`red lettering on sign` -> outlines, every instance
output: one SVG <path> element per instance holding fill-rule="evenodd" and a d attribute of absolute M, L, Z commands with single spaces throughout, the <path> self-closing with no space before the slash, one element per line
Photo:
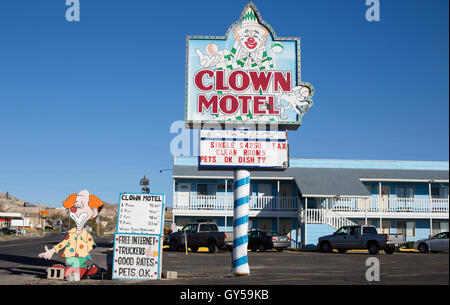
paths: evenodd
<path fill-rule="evenodd" d="M 233 95 L 226 95 L 221 98 L 219 103 L 220 109 L 223 113 L 228 114 L 233 114 L 238 111 L 239 107 L 239 102 L 237 98 Z"/>
<path fill-rule="evenodd" d="M 269 84 L 272 76 L 272 72 L 258 71 L 260 72 L 254 71 L 250 71 L 249 74 L 252 82 L 253 88 L 256 92 L 260 92 L 258 91 L 261 90 L 265 93 L 268 89 Z"/>
<path fill-rule="evenodd" d="M 224 80 L 224 71 L 222 70 L 216 70 L 216 90 L 219 91 L 229 91 L 230 89 L 229 87 L 225 85 Z"/>
<path fill-rule="evenodd" d="M 264 105 L 266 103 L 264 102 L 266 98 L 265 96 L 256 96 L 254 97 L 253 106 L 253 113 L 256 114 L 265 114 L 265 111 L 260 109 L 260 106 Z"/>
<path fill-rule="evenodd" d="M 242 101 L 242 105 L 241 112 L 243 114 L 248 114 L 249 110 L 248 109 L 248 104 L 250 99 L 251 101 L 252 97 L 253 96 L 239 96 L 238 98 Z"/>
<path fill-rule="evenodd" d="M 211 84 L 207 86 L 204 85 L 203 81 L 203 77 L 206 75 L 210 77 L 210 78 L 214 77 L 214 72 L 211 70 L 201 70 L 195 74 L 194 79 L 194 83 L 196 87 L 200 90 L 205 91 L 209 91 L 213 89 L 214 88 L 213 84 Z"/>
<path fill-rule="evenodd" d="M 276 71 L 275 73 L 274 71 L 274 91 L 277 92 L 279 91 L 279 87 L 281 87 L 281 90 L 285 92 L 290 92 L 291 90 L 291 74 L 288 70 L 286 73 L 286 78 L 283 73 L 283 72 Z"/>
<path fill-rule="evenodd" d="M 268 103 L 267 107 L 268 109 L 268 113 L 274 115 L 279 115 L 280 113 L 280 111 L 279 110 L 275 110 L 274 102 L 274 98 L 273 96 L 269 96 L 268 99 Z"/>
<path fill-rule="evenodd" d="M 246 90 L 249 87 L 250 83 L 250 79 L 247 73 L 243 71 L 239 70 L 236 70 L 231 73 L 229 77 L 229 85 L 231 89 L 237 92 L 241 92 Z M 240 86 L 238 84 L 237 80 L 239 75 L 242 81 Z"/>
<path fill-rule="evenodd" d="M 198 111 L 199 113 L 203 113 L 203 109 L 204 107 L 206 111 L 210 109 L 212 106 L 212 114 L 218 114 L 218 96 L 216 95 L 211 96 L 211 97 L 208 101 L 208 98 L 204 95 L 199 95 L 198 98 Z"/>

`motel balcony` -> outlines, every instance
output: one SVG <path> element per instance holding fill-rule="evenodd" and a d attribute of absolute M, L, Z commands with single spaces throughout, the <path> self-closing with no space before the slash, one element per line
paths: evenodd
<path fill-rule="evenodd" d="M 296 197 L 266 196 L 250 196 L 249 201 L 250 216 L 298 216 L 299 212 L 305 210 L 329 210 L 348 218 L 357 217 L 391 217 L 395 218 L 408 217 L 424 218 L 431 217 L 441 217 L 448 218 L 449 208 L 449 198 L 431 198 L 425 197 L 403 198 L 392 197 L 388 198 L 370 197 L 346 197 L 324 198 L 307 198 L 307 200 Z M 225 215 L 232 216 L 233 212 L 233 195 L 198 195 L 182 196 L 175 194 L 173 206 L 174 213 L 178 215 Z"/>
<path fill-rule="evenodd" d="M 391 197 L 385 198 L 378 196 L 363 198 L 350 197 L 328 198 L 319 200 L 319 207 L 325 209 L 331 210 L 345 217 L 390 217 L 394 218 L 411 217 L 419 218 L 438 217 L 448 218 L 449 208 L 449 198 L 439 198 L 419 197 L 407 198 Z"/>
<path fill-rule="evenodd" d="M 174 198 L 173 209 L 175 215 L 220 215 L 233 216 L 234 200 L 232 195 L 192 195 L 187 197 L 184 195 L 180 196 L 175 194 Z M 274 216 L 297 217 L 300 201 L 298 197 L 264 196 L 249 196 L 249 212 L 250 216 Z"/>

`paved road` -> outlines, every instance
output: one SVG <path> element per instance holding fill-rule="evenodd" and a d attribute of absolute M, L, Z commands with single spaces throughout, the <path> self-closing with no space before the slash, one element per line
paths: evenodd
<path fill-rule="evenodd" d="M 231 272 L 231 256 L 229 252 L 220 252 L 215 254 L 203 253 L 190 253 L 165 251 L 163 257 L 163 270 L 177 271 L 179 279 L 174 280 L 148 281 L 118 281 L 84 280 L 79 284 L 175 284 L 198 285 L 221 284 L 233 285 L 250 284 L 299 285 L 303 284 L 326 285 L 367 284 L 365 277 L 367 268 L 365 264 L 367 259 L 372 256 L 367 253 L 330 254 L 310 252 L 299 252 L 287 251 L 281 252 L 249 253 L 249 260 L 251 275 L 247 277 L 232 277 Z M 55 255 L 53 261 L 48 261 L 38 258 L 37 254 L 43 250 L 45 244 L 52 245 L 60 241 L 65 236 L 57 234 L 53 234 L 43 237 L 5 242 L 0 242 L 0 284 L 69 284 L 63 281 L 53 281 L 45 279 L 45 271 L 47 267 L 57 262 L 65 262 L 60 256 Z M 392 255 L 380 254 L 376 256 L 380 262 L 380 282 L 371 284 L 414 284 L 449 285 L 449 254 L 396 253 Z M 106 250 L 112 246 L 112 239 L 93 237 L 99 246 L 90 253 L 94 262 L 106 269 Z"/>

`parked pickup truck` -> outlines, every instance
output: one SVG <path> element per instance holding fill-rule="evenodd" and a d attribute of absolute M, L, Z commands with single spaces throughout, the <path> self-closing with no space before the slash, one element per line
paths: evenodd
<path fill-rule="evenodd" d="M 185 242 L 187 242 L 187 247 L 191 249 L 192 252 L 197 252 L 199 247 L 208 247 L 210 253 L 214 253 L 217 248 L 222 250 L 225 246 L 225 242 L 226 234 L 223 232 L 219 232 L 217 224 L 213 223 L 205 223 L 192 223 L 185 226 L 177 232 L 170 234 L 169 238 L 169 242 L 170 250 L 175 251 L 181 248 L 185 248 Z"/>
<path fill-rule="evenodd" d="M 370 254 L 378 254 L 380 250 L 384 250 L 388 254 L 394 253 L 395 249 L 404 244 L 405 240 L 404 236 L 400 234 L 379 234 L 374 226 L 368 226 L 360 225 L 358 226 L 344 226 L 331 235 L 325 236 L 319 238 L 318 247 L 322 252 L 330 252 L 334 249 L 337 249 L 339 253 L 344 253 L 348 250 L 353 249 L 368 249 Z"/>

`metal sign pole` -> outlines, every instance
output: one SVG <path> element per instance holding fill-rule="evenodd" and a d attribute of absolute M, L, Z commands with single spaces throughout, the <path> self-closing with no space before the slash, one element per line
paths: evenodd
<path fill-rule="evenodd" d="M 233 274 L 241 276 L 250 274 L 248 262 L 248 236 L 249 206 L 250 184 L 250 172 L 246 170 L 234 170 L 234 185 L 233 185 L 234 201 L 233 235 L 234 235 L 232 263 Z"/>

